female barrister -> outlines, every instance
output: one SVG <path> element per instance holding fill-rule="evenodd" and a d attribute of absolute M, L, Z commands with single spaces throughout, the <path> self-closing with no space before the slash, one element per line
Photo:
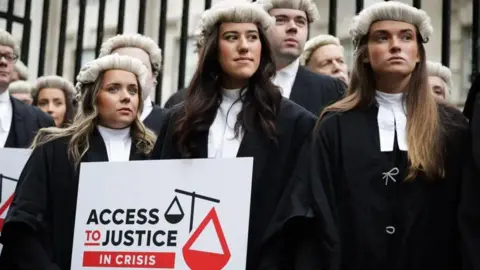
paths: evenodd
<path fill-rule="evenodd" d="M 333 216 L 336 228 L 326 227 L 322 222 L 313 227 L 331 234 L 329 239 L 334 239 L 333 255 L 323 257 L 323 264 L 338 269 L 348 270 L 355 269 L 412 269 L 461 269 L 461 253 L 458 222 L 458 209 L 461 193 L 462 163 L 469 146 L 466 120 L 458 111 L 442 104 L 437 104 L 429 91 L 425 49 L 423 43 L 429 39 L 432 29 L 428 15 L 423 11 L 402 3 L 392 1 L 374 4 L 360 12 L 355 18 L 350 33 L 356 46 L 354 67 L 347 97 L 326 108 L 314 133 L 312 154 L 308 166 L 309 189 L 313 192 L 313 208 L 317 217 Z"/>
<path fill-rule="evenodd" d="M 110 55 L 91 61 L 81 70 L 77 78 L 77 89 L 80 95 L 80 103 L 79 110 L 72 125 L 64 129 L 55 128 L 45 129 L 38 134 L 33 145 L 34 150 L 20 177 L 15 197 L 8 214 L 2 233 L 3 250 L 0 262 L 0 269 L 70 269 L 75 214 L 79 174 L 82 162 L 89 162 L 142 160 L 153 150 L 155 136 L 146 129 L 139 119 L 139 114 L 143 105 L 141 93 L 148 71 L 141 61 L 126 56 Z"/>
<path fill-rule="evenodd" d="M 72 83 L 60 76 L 52 75 L 38 78 L 36 84 L 35 88 L 32 92 L 33 101 L 33 105 L 36 106 L 46 113 L 47 113 L 54 119 L 56 127 L 65 127 L 71 123 L 75 114 L 74 101 L 76 90 Z"/>
<path fill-rule="evenodd" d="M 278 201 L 295 164 L 301 145 L 311 132 L 315 122 L 315 116 L 289 100 L 282 98 L 279 89 L 270 81 L 275 72 L 275 66 L 265 32 L 272 19 L 259 5 L 237 1 L 223 1 L 204 12 L 201 17 L 201 51 L 198 68 L 188 89 L 186 100 L 172 109 L 169 115 L 168 123 L 160 134 L 153 155 L 155 159 L 217 158 L 253 157 L 254 161 L 249 230 L 248 235 L 247 269 L 259 269 L 270 241 L 268 229 Z"/>

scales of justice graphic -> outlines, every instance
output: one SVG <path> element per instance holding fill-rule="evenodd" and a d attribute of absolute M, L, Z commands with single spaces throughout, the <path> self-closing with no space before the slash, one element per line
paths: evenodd
<path fill-rule="evenodd" d="M 192 234 L 182 249 L 183 256 L 186 263 L 192 270 L 219 270 L 226 266 L 231 256 L 231 254 L 215 208 L 213 206 L 211 209 L 199 225 Z M 223 254 L 216 253 L 192 249 L 192 246 L 202 233 L 210 222 L 212 222 L 217 236 L 222 249 Z M 175 196 L 164 214 L 165 219 L 172 224 L 177 224 L 183 220 L 185 214 L 177 196 Z M 193 223 L 195 212 L 195 203 L 196 199 L 199 199 L 216 203 L 220 203 L 220 200 L 202 195 L 194 192 L 189 192 L 178 189 L 175 189 L 175 192 L 182 195 L 191 196 L 191 208 L 189 228 L 189 232 L 191 233 L 193 229 Z M 179 210 L 179 213 L 172 214 L 171 211 L 174 206 Z"/>
<path fill-rule="evenodd" d="M 2 216 L 6 211 L 8 209 L 12 202 L 14 197 L 14 193 L 11 194 L 5 202 L 3 202 L 2 191 L 3 193 L 3 181 L 6 180 L 12 181 L 14 182 L 18 182 L 18 179 L 17 179 L 0 174 L 0 203 L 3 203 L 1 204 L 0 205 L 0 216 Z M 0 217 L 0 232 L 2 231 L 5 220 L 5 219 Z"/>

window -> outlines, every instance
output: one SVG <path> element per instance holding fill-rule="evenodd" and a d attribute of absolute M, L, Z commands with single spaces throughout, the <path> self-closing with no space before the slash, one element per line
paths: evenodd
<path fill-rule="evenodd" d="M 0 1 L 0 11 L 2 11 L 6 12 L 8 8 L 8 2 L 7 0 L 4 0 Z"/>
<path fill-rule="evenodd" d="M 196 52 L 195 51 L 195 44 L 196 38 L 194 37 L 189 37 L 187 43 L 186 63 L 185 74 L 185 87 L 188 86 L 196 70 L 198 61 L 198 56 Z M 178 70 L 180 58 L 180 49 L 177 50 L 178 54 L 178 60 L 176 65 L 173 70 Z M 177 48 L 180 48 L 180 39 L 177 39 Z"/>
<path fill-rule="evenodd" d="M 460 85 L 456 87 L 460 93 L 459 99 L 462 100 L 466 98 L 468 91 L 471 86 L 472 58 L 472 28 L 469 26 L 462 29 L 463 46 L 462 67 Z"/>
<path fill-rule="evenodd" d="M 81 61 L 81 67 L 82 67 L 87 63 L 95 59 L 95 49 L 93 48 L 89 48 L 87 49 L 83 49 Z"/>
<path fill-rule="evenodd" d="M 350 72 L 353 68 L 354 60 L 354 47 L 351 39 L 350 38 L 346 38 L 341 40 L 341 43 L 344 48 L 344 52 L 345 62 L 347 65 Z"/>

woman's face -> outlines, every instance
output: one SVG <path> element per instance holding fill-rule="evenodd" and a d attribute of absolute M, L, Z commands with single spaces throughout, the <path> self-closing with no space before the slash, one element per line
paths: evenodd
<path fill-rule="evenodd" d="M 44 88 L 39 91 L 38 95 L 38 99 L 37 106 L 43 111 L 49 114 L 54 120 L 57 127 L 61 126 L 64 121 L 67 109 L 66 98 L 63 90 L 56 88 Z"/>
<path fill-rule="evenodd" d="M 104 73 L 103 83 L 97 97 L 97 105 L 99 117 L 99 123 L 103 126 L 114 129 L 120 129 L 128 127 L 132 124 L 137 116 L 139 105 L 139 86 L 135 74 L 127 71 L 119 70 L 109 70 Z"/>
<path fill-rule="evenodd" d="M 407 76 L 411 74 L 420 60 L 417 41 L 417 32 L 415 26 L 406 22 L 384 20 L 373 23 L 370 28 L 368 38 L 368 58 L 364 61 L 369 63 L 376 74 L 380 74 L 387 75 L 387 74 L 396 75 Z"/>
<path fill-rule="evenodd" d="M 224 81 L 233 83 L 234 84 L 237 82 L 241 84 L 250 78 L 257 70 L 259 66 L 261 57 L 262 46 L 257 25 L 253 23 L 222 23 L 219 28 L 218 37 L 219 46 L 218 59 L 223 72 L 226 76 Z"/>

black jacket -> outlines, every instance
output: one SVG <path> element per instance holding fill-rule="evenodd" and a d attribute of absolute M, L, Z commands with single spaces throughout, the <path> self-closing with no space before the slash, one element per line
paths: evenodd
<path fill-rule="evenodd" d="M 4 147 L 13 148 L 28 148 L 32 142 L 35 136 L 40 128 L 55 126 L 53 119 L 47 114 L 36 107 L 26 104 L 10 96 L 12 107 L 12 124 Z"/>

